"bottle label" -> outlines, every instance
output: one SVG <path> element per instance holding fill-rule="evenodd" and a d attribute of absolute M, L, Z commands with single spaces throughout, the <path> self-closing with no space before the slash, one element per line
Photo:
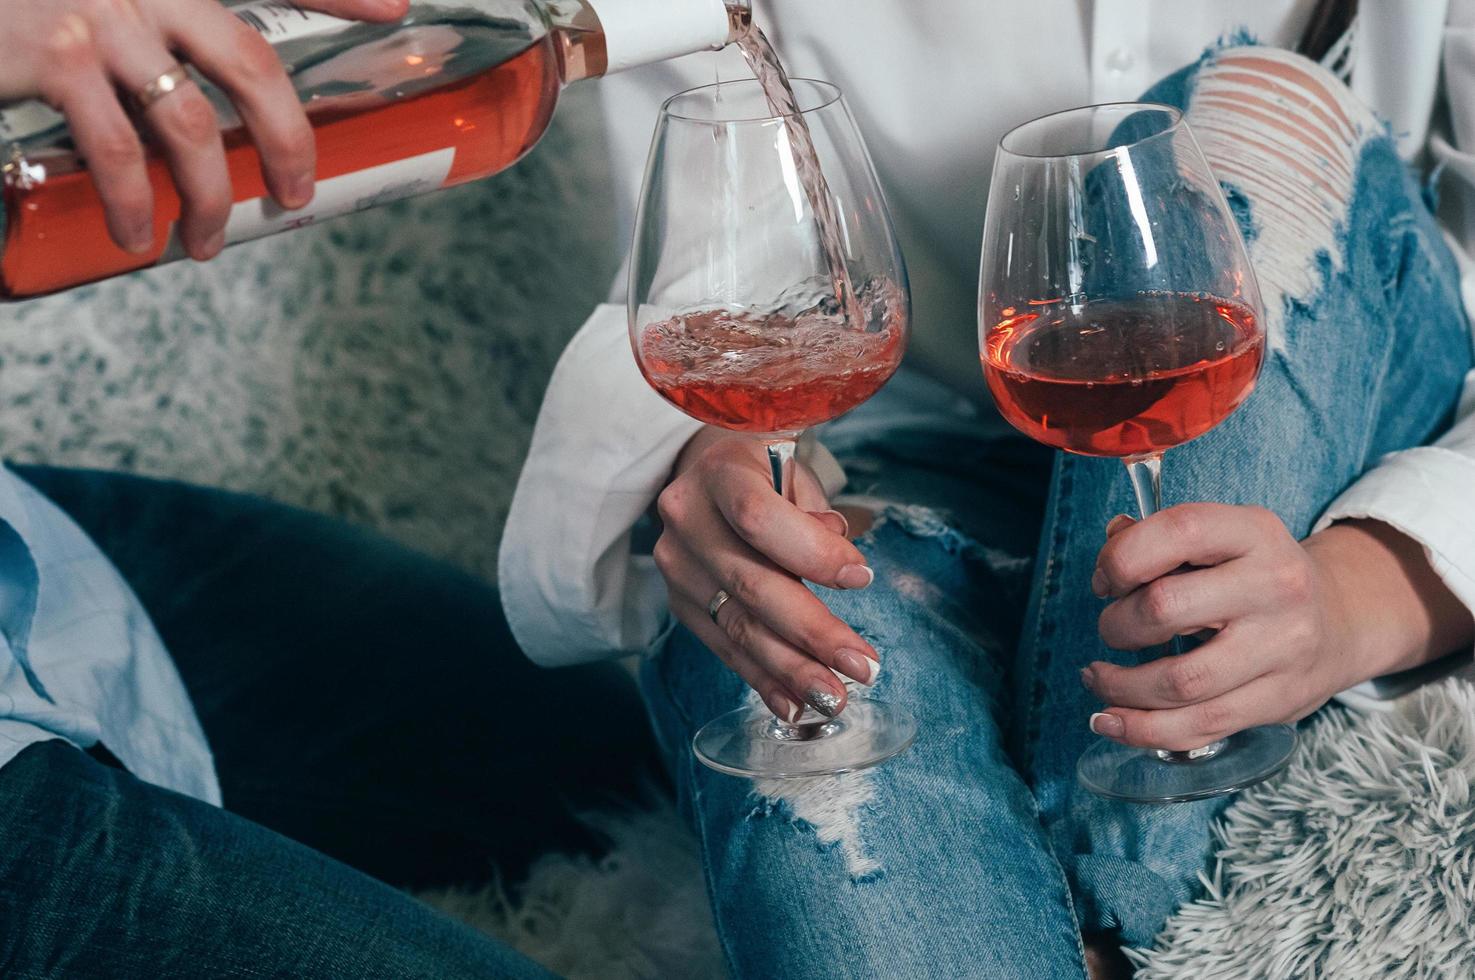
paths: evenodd
<path fill-rule="evenodd" d="M 237 203 L 233 207 L 225 229 L 225 238 L 228 245 L 314 224 L 338 216 L 371 208 L 431 191 L 443 186 L 452 168 L 455 150 L 450 147 L 318 181 L 313 199 L 306 207 L 292 211 L 285 210 L 267 196 Z M 172 231 L 169 243 L 159 260 L 160 264 L 186 256 L 177 237 Z"/>
<path fill-rule="evenodd" d="M 305 10 L 289 0 L 255 0 L 229 8 L 235 16 L 256 30 L 273 45 L 300 38 L 339 30 L 351 26 L 354 22 L 315 11 Z"/>

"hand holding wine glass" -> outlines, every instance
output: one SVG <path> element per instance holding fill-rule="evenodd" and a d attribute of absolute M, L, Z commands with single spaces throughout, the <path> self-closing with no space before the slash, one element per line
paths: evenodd
<path fill-rule="evenodd" d="M 675 477 L 657 500 L 664 531 L 654 548 L 656 564 L 667 582 L 672 612 L 761 697 L 774 716 L 794 721 L 817 692 L 817 704 L 844 710 L 847 688 L 832 670 L 868 687 L 879 671 L 879 652 L 830 611 L 803 581 L 839 589 L 865 587 L 873 577 L 863 556 L 845 536 L 845 519 L 828 508 L 823 488 L 806 466 L 793 467 L 791 501 L 775 493 L 765 450 L 761 443 L 709 427 L 691 442 L 678 460 Z M 706 606 L 718 591 L 718 574 L 728 583 L 731 597 L 713 623 Z"/>
<path fill-rule="evenodd" d="M 1342 523 L 1300 543 L 1275 513 L 1261 508 L 1211 503 L 1189 503 L 1166 509 L 1145 522 L 1118 515 L 1107 527 L 1107 540 L 1097 560 L 1096 593 L 1109 601 L 1098 622 L 1102 638 L 1113 650 L 1144 650 L 1207 627 L 1218 631 L 1211 641 L 1189 652 L 1129 667 L 1098 660 L 1083 669 L 1082 680 L 1106 706 L 1092 718 L 1092 728 L 1131 746 L 1185 750 L 1209 744 L 1248 726 L 1299 720 L 1317 709 L 1333 695 L 1389 668 L 1359 658 L 1369 628 L 1355 606 L 1389 597 L 1367 582 L 1369 538 L 1387 540 L 1390 529 L 1370 522 Z M 1371 648 L 1384 652 L 1398 646 L 1382 636 Z M 1192 571 L 1174 573 L 1186 563 Z"/>
<path fill-rule="evenodd" d="M 1181 112 L 1158 104 L 1118 104 L 1081 108 L 1033 120 L 1006 134 L 1000 143 L 987 210 L 980 284 L 980 346 L 986 380 L 1003 416 L 1026 435 L 1069 453 L 1124 459 L 1145 525 L 1157 529 L 1173 520 L 1162 508 L 1160 474 L 1163 452 L 1206 433 L 1233 413 L 1253 391 L 1264 355 L 1265 336 L 1259 291 L 1234 218 Z M 1104 740 L 1084 753 L 1077 769 L 1083 784 L 1100 795 L 1143 802 L 1186 800 L 1226 793 L 1266 778 L 1285 764 L 1295 744 L 1294 730 L 1281 723 L 1237 730 L 1189 724 L 1152 750 Z M 1159 669 L 1160 676 L 1200 670 L 1223 654 L 1205 649 Z M 1099 570 L 1093 586 L 1099 593 L 1146 584 Z M 1185 650 L 1177 630 L 1163 637 L 1172 655 Z M 1118 739 L 1125 731 L 1097 730 Z M 1160 567 L 1152 579 L 1175 571 Z"/>
<path fill-rule="evenodd" d="M 864 588 L 873 574 L 812 481 L 795 463 L 796 440 L 803 430 L 834 418 L 872 396 L 896 370 L 905 347 L 909 313 L 905 272 L 876 179 L 839 90 L 826 83 L 795 79 L 792 92 L 766 51 L 759 44 L 750 52 L 765 81 L 729 82 L 685 92 L 667 101 L 657 127 L 639 210 L 631 263 L 630 336 L 638 365 L 650 385 L 673 405 L 711 427 L 688 449 L 658 505 L 664 525 L 655 556 L 670 589 L 672 612 L 761 696 L 768 710 L 738 708 L 709 722 L 693 740 L 697 758 L 714 769 L 749 776 L 804 776 L 846 771 L 883 762 L 911 744 L 916 724 L 905 710 L 849 692 L 835 672 L 864 685 L 876 679 L 878 652 L 832 614 L 804 582 L 830 588 Z"/>

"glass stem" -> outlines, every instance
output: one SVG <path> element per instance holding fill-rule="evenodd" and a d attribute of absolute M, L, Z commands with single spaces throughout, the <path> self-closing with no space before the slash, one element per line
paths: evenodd
<path fill-rule="evenodd" d="M 793 438 L 767 440 L 766 445 L 769 460 L 774 490 L 786 499 L 793 501 L 793 468 L 798 442 Z"/>
<path fill-rule="evenodd" d="M 1135 494 L 1141 519 L 1146 519 L 1161 510 L 1161 476 L 1162 454 L 1158 453 L 1146 456 L 1130 457 L 1124 460 Z"/>
<path fill-rule="evenodd" d="M 1147 519 L 1162 509 L 1161 478 L 1162 454 L 1157 453 L 1145 456 L 1128 458 L 1124 460 L 1135 494 L 1141 519 Z M 1225 747 L 1226 741 L 1222 739 L 1199 748 L 1187 751 L 1175 751 L 1163 749 L 1152 750 L 1156 756 L 1166 762 L 1187 763 L 1203 761 L 1216 755 Z M 1182 655 L 1185 651 L 1182 637 L 1175 635 L 1169 640 L 1168 649 L 1172 655 Z"/>
<path fill-rule="evenodd" d="M 766 733 L 768 737 L 785 741 L 806 740 L 829 736 L 839 729 L 828 717 L 806 705 L 798 718 L 792 723 L 775 718 Z M 774 490 L 786 499 L 793 502 L 793 473 L 798 441 L 793 437 L 769 439 L 765 441 Z"/>
<path fill-rule="evenodd" d="M 1161 477 L 1162 453 L 1157 453 L 1146 456 L 1130 457 L 1124 460 L 1134 491 L 1141 520 L 1152 516 L 1162 509 Z M 1180 637 L 1174 636 L 1169 642 L 1170 653 L 1177 655 L 1184 653 Z"/>

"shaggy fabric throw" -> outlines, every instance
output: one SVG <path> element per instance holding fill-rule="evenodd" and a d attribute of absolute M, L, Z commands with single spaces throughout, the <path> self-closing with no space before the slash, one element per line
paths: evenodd
<path fill-rule="evenodd" d="M 1413 694 L 1398 712 L 1363 717 L 1339 708 L 1327 709 L 1304 736 L 1302 747 L 1284 775 L 1244 792 L 1216 828 L 1218 858 L 1203 898 L 1181 909 L 1158 940 L 1157 948 L 1135 954 L 1142 980 L 1229 980 L 1300 977 L 1351 980 L 1475 977 L 1475 687 L 1463 678 L 1451 678 Z"/>

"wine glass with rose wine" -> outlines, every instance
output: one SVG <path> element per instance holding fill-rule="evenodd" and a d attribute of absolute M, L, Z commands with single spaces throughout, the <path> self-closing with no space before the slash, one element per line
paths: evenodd
<path fill-rule="evenodd" d="M 980 280 L 980 343 L 985 379 L 1004 418 L 1033 439 L 1070 453 L 1124 459 L 1143 518 L 1161 508 L 1160 471 L 1163 452 L 1212 430 L 1249 397 L 1259 375 L 1265 344 L 1261 299 L 1236 221 L 1187 123 L 1176 109 L 1162 105 L 1125 103 L 1081 108 L 1034 119 L 1004 135 L 997 152 L 986 217 Z M 1083 785 L 1099 795 L 1140 802 L 1172 802 L 1221 795 L 1262 780 L 1285 766 L 1295 746 L 1295 731 L 1286 724 L 1253 727 L 1191 751 L 1139 749 L 1102 739 L 1081 755 L 1077 773 Z M 1167 653 L 1182 653 L 1182 639 L 1176 637 Z"/>
<path fill-rule="evenodd" d="M 788 497 L 797 438 L 803 431 L 845 413 L 876 393 L 901 362 L 908 330 L 909 297 L 904 267 L 877 181 L 854 122 L 836 86 L 821 81 L 777 79 L 770 78 L 724 82 L 680 93 L 662 105 L 638 210 L 630 273 L 629 330 L 639 368 L 654 390 L 686 414 L 710 425 L 750 435 L 766 445 L 775 491 Z M 845 709 L 832 719 L 807 707 L 795 720 L 779 719 L 757 702 L 707 722 L 693 739 L 696 757 L 712 769 L 752 777 L 800 777 L 848 771 L 878 764 L 906 749 L 915 737 L 916 723 L 907 710 L 848 691 Z"/>

